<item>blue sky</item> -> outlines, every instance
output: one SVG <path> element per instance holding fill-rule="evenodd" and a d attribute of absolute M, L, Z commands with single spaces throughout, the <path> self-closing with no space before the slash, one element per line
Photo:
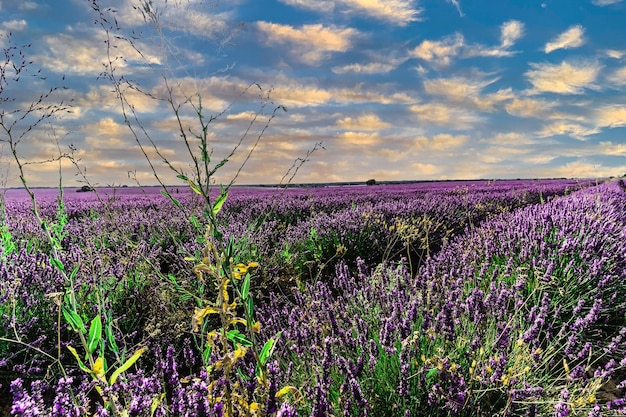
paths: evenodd
<path fill-rule="evenodd" d="M 225 156 L 239 140 L 266 99 L 270 99 L 230 163 L 220 170 L 216 181 L 229 181 L 264 127 L 264 120 L 278 104 L 288 109 L 277 113 L 238 179 L 239 184 L 278 183 L 296 158 L 302 158 L 321 141 L 324 148 L 314 152 L 295 178 L 296 182 L 497 178 L 600 177 L 626 174 L 626 0 L 501 0 L 319 0 L 153 1 L 159 15 L 162 38 L 133 7 L 134 0 L 101 0 L 103 9 L 111 6 L 124 35 L 135 31 L 134 45 L 144 54 L 139 57 L 127 43 L 116 40 L 117 70 L 152 96 L 127 91 L 145 129 L 167 160 L 187 171 L 191 160 L 177 130 L 173 112 L 164 104 L 164 74 L 176 98 L 202 96 L 205 116 L 220 115 L 208 128 L 215 161 Z M 25 163 L 52 158 L 71 144 L 90 181 L 99 184 L 133 184 L 129 171 L 143 184 L 154 184 L 151 171 L 129 129 L 125 126 L 116 97 L 101 73 L 106 56 L 105 34 L 87 0 L 41 1 L 0 0 L 0 46 L 8 47 L 8 33 L 15 44 L 33 43 L 24 53 L 47 79 L 23 78 L 4 89 L 3 96 L 16 98 L 12 108 L 22 108 L 47 88 L 58 84 L 68 87 L 54 98 L 73 99 L 71 112 L 30 132 L 18 146 L 18 153 Z M 27 177 L 33 186 L 58 184 L 58 163 L 27 165 Z M 8 186 L 19 184 L 5 144 L 0 150 L 4 169 L 0 175 Z M 176 182 L 140 134 L 141 141 L 167 184 Z M 199 130 L 190 108 L 183 106 L 180 113 L 185 129 Z M 76 169 L 64 160 L 63 177 L 67 186 L 77 185 Z M 245 88 L 257 82 L 263 90 Z"/>

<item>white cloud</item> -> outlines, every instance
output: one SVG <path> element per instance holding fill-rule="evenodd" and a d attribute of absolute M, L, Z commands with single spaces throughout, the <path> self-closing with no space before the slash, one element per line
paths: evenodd
<path fill-rule="evenodd" d="M 27 28 L 27 23 L 25 19 L 21 19 L 19 20 L 15 20 L 7 21 L 0 23 L 0 28 L 1 28 L 3 32 L 4 30 L 9 31 L 22 31 Z"/>
<path fill-rule="evenodd" d="M 618 59 L 618 60 L 625 56 L 626 56 L 626 52 L 624 51 L 609 49 L 610 50 L 606 50 L 605 52 L 607 56 L 614 59 Z"/>
<path fill-rule="evenodd" d="M 280 2 L 290 6 L 295 7 L 302 8 L 319 12 L 327 13 L 334 12 L 337 1 L 333 0 L 279 0 Z"/>
<path fill-rule="evenodd" d="M 421 9 L 415 7 L 415 1 L 411 0 L 343 0 L 340 2 L 357 12 L 361 12 L 371 17 L 391 22 L 401 26 L 405 26 L 412 22 L 420 20 Z"/>
<path fill-rule="evenodd" d="M 415 148 L 421 151 L 429 150 L 430 151 L 444 151 L 460 147 L 468 142 L 469 138 L 464 135 L 438 134 L 431 137 L 424 137 L 426 136 L 419 137 L 414 140 Z"/>
<path fill-rule="evenodd" d="M 515 20 L 511 20 L 502 24 L 501 29 L 501 46 L 504 48 L 508 48 L 514 44 L 518 40 L 523 37 L 524 33 L 524 25 L 522 22 Z"/>
<path fill-rule="evenodd" d="M 451 78 L 442 78 L 424 81 L 424 88 L 427 93 L 446 97 L 449 101 L 457 103 L 465 103 L 485 111 L 489 111 L 493 110 L 495 105 L 507 100 L 513 99 L 515 96 L 510 88 L 498 90 L 494 93 L 486 94 L 482 94 L 482 90 L 487 86 L 497 81 L 497 79 L 492 79 L 482 80 L 478 78 L 453 77 Z"/>
<path fill-rule="evenodd" d="M 597 88 L 595 81 L 601 69 L 600 65 L 596 62 L 583 62 L 574 64 L 563 61 L 561 64 L 546 64 L 530 63 L 531 69 L 524 74 L 533 86 L 532 94 L 536 93 L 549 92 L 561 94 L 581 94 L 584 89 L 593 89 Z"/>
<path fill-rule="evenodd" d="M 592 0 L 592 3 L 597 6 L 599 6 L 601 7 L 619 3 L 624 0 Z"/>
<path fill-rule="evenodd" d="M 455 34 L 447 37 L 440 41 L 425 40 L 410 52 L 412 56 L 426 61 L 445 66 L 449 65 L 454 57 L 458 56 L 465 43 L 464 38 L 459 32 Z"/>
<path fill-rule="evenodd" d="M 21 1 L 19 5 L 19 9 L 23 11 L 28 11 L 37 9 L 39 7 L 37 3 L 33 1 Z"/>
<path fill-rule="evenodd" d="M 372 62 L 373 63 L 360 64 L 356 63 L 342 66 L 336 66 L 331 69 L 334 73 L 339 74 L 353 73 L 364 74 L 378 74 L 387 73 L 397 68 L 397 64 L 390 63 Z"/>
<path fill-rule="evenodd" d="M 527 99 L 514 99 L 504 107 L 509 114 L 514 116 L 526 118 L 544 118 L 551 114 L 555 103 L 547 102 L 543 100 Z"/>
<path fill-rule="evenodd" d="M 481 119 L 472 112 L 467 110 L 456 108 L 444 103 L 429 103 L 410 106 L 410 109 L 418 118 L 421 123 L 445 126 L 451 129 L 465 129 L 470 127 Z"/>
<path fill-rule="evenodd" d="M 71 34 L 61 33 L 44 37 L 42 40 L 46 47 L 46 53 L 36 57 L 36 61 L 40 63 L 49 70 L 58 73 L 82 75 L 92 74 L 99 75 L 104 69 L 103 64 L 107 61 L 106 50 L 102 45 L 101 40 L 97 38 L 99 32 L 73 33 Z M 134 71 L 139 71 L 136 65 L 155 64 L 160 64 L 160 58 L 151 52 L 152 48 L 138 41 L 135 46 L 142 51 L 142 55 L 125 41 L 114 45 L 116 55 L 124 58 L 116 60 L 115 66 L 119 69 L 135 66 Z"/>
<path fill-rule="evenodd" d="M 461 8 L 459 0 L 445 0 L 448 2 L 454 5 L 458 12 L 461 17 L 465 16 Z"/>
<path fill-rule="evenodd" d="M 362 115 L 356 118 L 346 117 L 337 121 L 337 126 L 345 129 L 356 130 L 378 130 L 387 128 L 391 126 L 391 124 L 380 120 L 376 114 L 371 113 Z"/>
<path fill-rule="evenodd" d="M 537 133 L 539 137 L 550 137 L 560 135 L 567 135 L 580 140 L 584 140 L 588 136 L 594 134 L 599 133 L 599 129 L 591 127 L 587 127 L 580 124 L 563 121 L 558 121 L 545 126 L 542 130 Z"/>
<path fill-rule="evenodd" d="M 291 51 L 292 56 L 304 63 L 311 65 L 317 65 L 323 60 L 329 57 L 330 53 L 335 52 L 344 52 L 351 47 L 351 39 L 359 33 L 355 29 L 332 26 L 325 26 L 318 24 L 304 25 L 300 27 L 266 22 L 262 21 L 255 23 L 260 31 L 265 35 L 267 44 L 291 44 L 293 47 Z"/>
<path fill-rule="evenodd" d="M 382 141 L 378 133 L 379 132 L 360 132 L 348 131 L 340 134 L 338 136 L 342 144 L 357 145 L 365 145 L 369 146 L 378 144 Z"/>
<path fill-rule="evenodd" d="M 207 4 L 204 0 L 187 0 L 183 2 L 179 1 L 174 2 L 166 0 L 150 0 L 151 8 L 158 16 L 158 21 L 160 28 L 189 34 L 203 38 L 227 38 L 232 31 L 236 30 L 237 24 L 232 22 L 233 20 L 231 13 L 227 11 L 219 12 L 216 6 Z M 114 17 L 126 27 L 139 28 L 145 25 L 146 21 L 139 8 L 137 8 L 134 0 L 120 0 L 121 4 L 117 8 L 118 12 Z M 167 34 L 163 40 L 169 41 Z"/>
<path fill-rule="evenodd" d="M 578 47 L 582 46 L 584 43 L 584 28 L 580 25 L 576 25 L 571 27 L 564 32 L 558 35 L 556 39 L 546 44 L 544 49 L 545 53 L 549 53 L 559 49 L 566 49 Z"/>
<path fill-rule="evenodd" d="M 419 21 L 423 9 L 416 7 L 416 0 L 280 0 L 281 2 L 290 6 L 302 8 L 318 12 L 327 13 L 340 11 L 346 13 L 365 15 L 369 17 L 393 23 L 401 26 L 405 26 L 415 21 Z"/>
<path fill-rule="evenodd" d="M 626 85 L 626 66 L 616 70 L 606 78 L 614 85 L 618 86 L 622 86 Z"/>
<path fill-rule="evenodd" d="M 599 126 L 613 128 L 626 126 L 626 106 L 612 105 L 610 106 L 603 106 L 596 110 L 596 119 Z"/>
<path fill-rule="evenodd" d="M 601 154 L 605 155 L 618 156 L 626 156 L 626 144 L 615 144 L 609 141 L 603 141 L 599 143 L 598 150 Z"/>

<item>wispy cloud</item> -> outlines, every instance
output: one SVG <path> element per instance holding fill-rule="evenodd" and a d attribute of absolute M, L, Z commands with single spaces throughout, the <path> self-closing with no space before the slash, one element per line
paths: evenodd
<path fill-rule="evenodd" d="M 626 156 L 626 144 L 615 144 L 610 141 L 600 141 L 598 148 L 598 153 L 603 155 L 622 156 Z"/>
<path fill-rule="evenodd" d="M 333 73 L 338 74 L 354 73 L 361 74 L 382 74 L 387 73 L 397 68 L 397 64 L 393 63 L 371 62 L 362 64 L 358 63 L 350 64 L 342 66 L 337 66 L 332 68 Z"/>
<path fill-rule="evenodd" d="M 609 75 L 607 77 L 608 80 L 612 85 L 620 87 L 626 85 L 626 66 L 624 66 L 614 71 Z"/>
<path fill-rule="evenodd" d="M 422 9 L 416 7 L 416 2 L 412 0 L 340 0 L 343 4 L 353 11 L 365 14 L 372 17 L 394 23 L 400 26 L 405 26 L 413 22 L 420 20 Z"/>
<path fill-rule="evenodd" d="M 525 25 L 521 22 L 517 20 L 510 20 L 503 23 L 500 27 L 500 44 L 495 46 L 479 44 L 470 44 L 466 43 L 464 36 L 458 32 L 454 34 L 437 41 L 429 40 L 424 40 L 415 48 L 411 52 L 411 56 L 427 61 L 440 66 L 446 66 L 450 65 L 453 59 L 458 56 L 466 58 L 475 57 L 502 57 L 513 56 L 517 52 L 509 50 L 516 42 L 524 36 Z"/>
<path fill-rule="evenodd" d="M 517 20 L 511 20 L 502 24 L 501 29 L 501 48 L 508 48 L 515 44 L 519 39 L 523 37 L 524 33 L 524 24 Z"/>
<path fill-rule="evenodd" d="M 601 66 L 596 62 L 589 62 L 571 63 L 563 61 L 561 64 L 537 63 L 531 63 L 529 64 L 532 69 L 526 72 L 525 75 L 534 88 L 528 92 L 532 94 L 547 92 L 561 94 L 580 94 L 586 89 L 593 89 L 597 88 L 595 82 L 600 72 Z"/>
<path fill-rule="evenodd" d="M 565 121 L 558 121 L 544 126 L 538 133 L 538 137 L 548 137 L 560 135 L 566 135 L 580 140 L 584 140 L 588 136 L 598 133 L 599 129 Z"/>
<path fill-rule="evenodd" d="M 344 52 L 351 47 L 352 38 L 359 33 L 356 29 L 334 26 L 324 26 L 320 24 L 305 25 L 298 27 L 261 21 L 256 23 L 257 28 L 265 35 L 265 40 L 266 44 L 289 44 L 294 47 L 290 52 L 293 57 L 301 62 L 311 65 L 317 65 L 329 57 L 332 52 Z"/>
<path fill-rule="evenodd" d="M 599 6 L 601 7 L 619 3 L 623 1 L 624 0 L 592 0 L 592 3 L 597 6 Z"/>
<path fill-rule="evenodd" d="M 458 0 L 445 0 L 448 2 L 454 5 L 458 12 L 461 17 L 465 16 L 461 8 L 460 1 Z"/>
<path fill-rule="evenodd" d="M 20 20 L 15 20 L 5 21 L 1 23 L 0 24 L 0 30 L 13 31 L 20 31 L 25 30 L 27 26 L 27 22 L 23 19 L 18 19 Z"/>
<path fill-rule="evenodd" d="M 417 117 L 420 122 L 425 124 L 429 124 L 448 127 L 448 129 L 457 130 L 465 129 L 469 128 L 481 120 L 475 112 L 460 108 L 456 108 L 448 104 L 440 103 L 430 103 L 428 104 L 419 104 L 411 106 L 410 109 Z"/>
<path fill-rule="evenodd" d="M 584 28 L 580 25 L 574 25 L 568 29 L 564 32 L 560 34 L 553 40 L 547 43 L 546 44 L 544 49 L 545 53 L 550 53 L 556 50 L 561 49 L 566 49 L 579 47 L 583 45 L 585 41 L 583 36 L 584 34 Z"/>
<path fill-rule="evenodd" d="M 369 113 L 371 114 L 365 114 L 355 118 L 350 117 L 346 117 L 341 119 L 337 121 L 337 126 L 344 129 L 353 130 L 378 130 L 387 128 L 391 126 L 391 124 L 387 122 L 382 121 L 377 115 Z"/>
<path fill-rule="evenodd" d="M 469 137 L 464 135 L 438 134 L 431 137 L 420 136 L 414 140 L 415 149 L 423 151 L 427 150 L 430 151 L 444 151 L 460 147 L 469 141 Z"/>
<path fill-rule="evenodd" d="M 517 98 L 506 104 L 505 108 L 508 113 L 514 116 L 525 118 L 538 118 L 543 119 L 553 112 L 552 110 L 556 103 L 550 102 L 543 100 L 521 98 Z"/>
<path fill-rule="evenodd" d="M 311 10 L 324 13 L 328 13 L 340 10 L 345 13 L 352 14 L 364 15 L 375 19 L 393 23 L 399 26 L 405 26 L 413 22 L 420 20 L 423 10 L 417 6 L 417 2 L 413 0 L 280 0 L 281 2 L 290 6 Z"/>
<path fill-rule="evenodd" d="M 464 37 L 459 33 L 447 37 L 440 41 L 424 40 L 410 52 L 411 56 L 439 65 L 445 66 L 449 65 L 454 57 L 458 56 L 465 43 Z"/>
<path fill-rule="evenodd" d="M 596 118 L 599 126 L 604 127 L 613 128 L 626 126 L 626 107 L 622 105 L 611 105 L 607 106 L 603 106 L 596 110 Z"/>

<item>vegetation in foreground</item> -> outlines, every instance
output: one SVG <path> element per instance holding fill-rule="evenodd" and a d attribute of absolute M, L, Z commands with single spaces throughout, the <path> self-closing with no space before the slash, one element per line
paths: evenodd
<path fill-rule="evenodd" d="M 12 415 L 404 415 L 617 415 L 623 412 L 626 356 L 624 227 L 626 196 L 619 180 L 572 192 L 572 184 L 539 182 L 476 184 L 470 188 L 447 185 L 354 188 L 338 197 L 322 190 L 292 190 L 276 199 L 276 191 L 234 192 L 217 213 L 215 227 L 222 231 L 229 258 L 212 251 L 210 233 L 198 238 L 199 223 L 182 218 L 177 207 L 159 195 L 132 200 L 119 195 L 104 202 L 72 196 L 42 204 L 41 214 L 50 227 L 62 269 L 50 261 L 52 248 L 24 201 L 7 201 L 2 232 L 1 313 L 2 398 Z M 177 199 L 192 215 L 205 206 L 189 194 Z"/>

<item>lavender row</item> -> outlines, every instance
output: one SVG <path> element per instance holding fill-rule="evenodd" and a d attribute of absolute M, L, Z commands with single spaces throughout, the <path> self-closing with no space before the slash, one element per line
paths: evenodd
<path fill-rule="evenodd" d="M 304 387 L 307 404 L 304 415 L 428 415 L 610 415 L 623 413 L 626 382 L 626 194 L 615 182 L 546 203 L 496 217 L 448 243 L 412 277 L 404 264 L 381 266 L 370 272 L 362 262 L 357 275 L 339 266 L 333 283 L 312 283 L 292 301 L 275 295 L 263 310 L 268 334 L 282 329 L 283 342 L 280 354 L 285 364 L 287 378 Z"/>

